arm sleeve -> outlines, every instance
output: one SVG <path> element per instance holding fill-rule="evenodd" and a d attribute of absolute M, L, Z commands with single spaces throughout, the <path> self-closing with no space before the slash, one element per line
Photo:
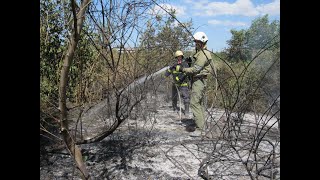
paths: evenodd
<path fill-rule="evenodd" d="M 170 68 L 165 71 L 165 75 L 166 77 L 170 76 L 171 72 Z"/>
<path fill-rule="evenodd" d="M 185 68 L 184 67 L 183 72 L 190 73 L 199 73 L 203 68 L 205 64 L 206 60 L 206 58 L 204 54 L 202 53 L 200 53 L 197 57 L 193 57 L 196 59 L 194 64 L 195 65 L 189 68 Z"/>
<path fill-rule="evenodd" d="M 176 66 L 176 63 L 175 63 L 171 64 L 171 66 L 165 71 L 165 75 L 166 77 L 170 76 L 173 72 L 174 71 L 173 67 Z"/>

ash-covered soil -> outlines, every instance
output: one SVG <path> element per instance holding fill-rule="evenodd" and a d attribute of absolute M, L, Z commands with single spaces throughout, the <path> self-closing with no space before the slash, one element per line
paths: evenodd
<path fill-rule="evenodd" d="M 270 179 L 271 174 L 275 179 L 280 178 L 280 137 L 275 118 L 263 117 L 246 114 L 241 122 L 241 129 L 233 128 L 233 136 L 227 137 L 225 135 L 228 128 L 224 111 L 220 109 L 207 109 L 207 125 L 204 131 L 197 130 L 193 132 L 186 131 L 186 126 L 192 123 L 192 119 L 181 119 L 178 113 L 171 110 L 171 103 L 165 92 L 156 96 L 148 94 L 146 100 L 142 102 L 140 108 L 134 109 L 131 116 L 111 135 L 99 142 L 80 145 L 86 165 L 92 179 L 174 179 L 203 179 L 200 174 L 205 174 L 212 179 L 249 179 L 248 170 L 249 164 L 257 161 L 266 163 L 261 165 L 259 179 Z M 72 159 L 61 143 L 60 146 L 43 146 L 40 156 L 40 179 L 81 179 Z M 83 138 L 89 138 L 107 126 L 107 119 L 88 118 L 83 120 Z M 263 136 L 258 136 L 256 132 L 256 124 L 258 120 L 261 128 L 273 127 Z M 261 142 L 253 144 L 249 141 L 256 133 L 256 137 L 261 137 Z M 69 113 L 75 116 L 70 118 L 72 122 L 76 122 L 78 110 Z M 259 151 L 253 156 L 250 150 L 253 146 Z M 274 163 L 268 166 L 269 161 Z"/>

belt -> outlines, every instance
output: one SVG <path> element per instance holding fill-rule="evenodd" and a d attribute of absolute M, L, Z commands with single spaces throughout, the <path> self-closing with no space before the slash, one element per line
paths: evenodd
<path fill-rule="evenodd" d="M 174 83 L 178 86 L 188 86 L 188 83 L 184 83 L 178 84 L 180 83 Z"/>
<path fill-rule="evenodd" d="M 207 79 L 207 75 L 202 75 L 200 76 L 195 76 L 193 77 L 193 81 L 200 80 Z"/>

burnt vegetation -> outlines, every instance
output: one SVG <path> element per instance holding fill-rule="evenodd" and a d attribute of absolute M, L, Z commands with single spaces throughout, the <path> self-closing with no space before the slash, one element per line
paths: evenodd
<path fill-rule="evenodd" d="M 247 30 L 231 30 L 232 37 L 228 42 L 228 47 L 220 52 L 212 52 L 215 64 L 216 72 L 209 77 L 206 98 L 206 128 L 199 136 L 189 136 L 188 132 L 175 131 L 163 133 L 159 124 L 169 122 L 166 126 L 176 126 L 175 122 L 168 121 L 175 118 L 169 111 L 171 83 L 162 77 L 162 73 L 153 74 L 172 63 L 173 53 L 177 50 L 183 50 L 187 56 L 193 54 L 192 41 L 192 33 L 194 29 L 192 22 L 177 22 L 174 10 L 157 8 L 159 4 L 154 1 L 103 1 L 69 1 L 40 1 L 40 8 L 40 98 L 40 172 L 52 178 L 113 179 L 124 177 L 173 179 L 178 177 L 193 179 L 280 179 L 280 21 L 269 22 L 268 15 L 255 19 Z M 134 166 L 129 162 L 136 161 L 136 153 L 140 163 L 158 163 L 152 158 L 159 157 L 171 163 L 181 174 L 174 176 L 168 172 L 161 172 L 140 164 Z M 182 158 L 173 153 L 182 150 L 197 162 L 192 169 Z M 53 166 L 60 168 L 62 173 L 57 173 Z M 188 124 L 187 120 L 180 120 L 181 124 Z M 107 163 L 116 164 L 111 168 Z M 196 174 L 191 170 L 196 167 Z"/>

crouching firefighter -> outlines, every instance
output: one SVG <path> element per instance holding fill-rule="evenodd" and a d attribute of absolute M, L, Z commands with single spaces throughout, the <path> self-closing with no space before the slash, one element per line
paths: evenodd
<path fill-rule="evenodd" d="M 184 112 L 185 118 L 190 118 L 189 107 L 190 102 L 189 87 L 190 80 L 186 73 L 182 72 L 176 71 L 175 67 L 180 66 L 186 68 L 190 67 L 189 66 L 187 62 L 185 60 L 182 51 L 176 51 L 174 55 L 176 60 L 177 60 L 174 64 L 174 65 L 169 68 L 165 73 L 166 78 L 167 77 L 171 75 L 172 75 L 173 80 L 172 89 L 172 103 L 173 111 L 178 111 L 177 103 L 178 93 L 177 89 L 178 89 L 183 100 L 184 104 Z"/>

